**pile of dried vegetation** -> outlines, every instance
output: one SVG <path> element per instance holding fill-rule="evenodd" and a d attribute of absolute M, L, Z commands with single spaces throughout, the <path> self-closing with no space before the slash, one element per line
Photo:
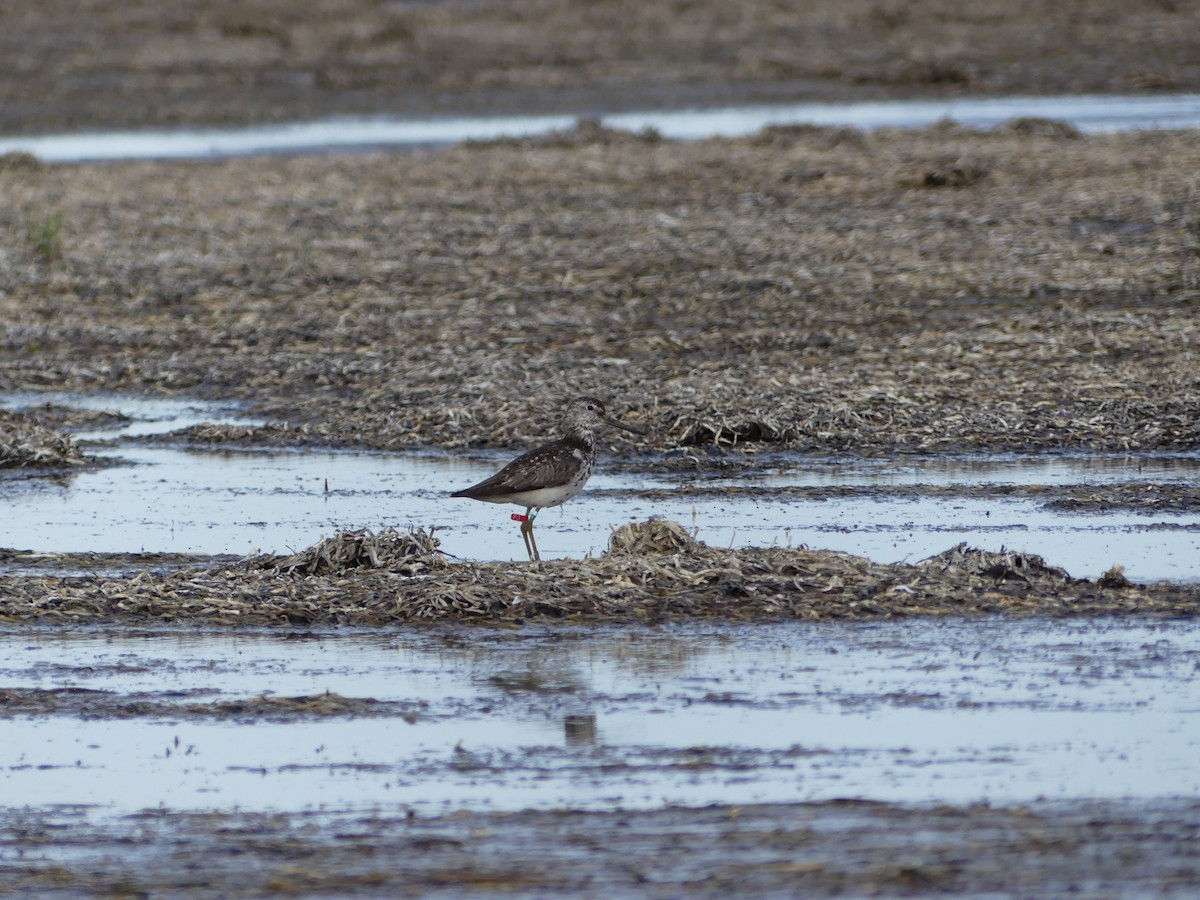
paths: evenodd
<path fill-rule="evenodd" d="M 260 557 L 230 565 L 113 577 L 0 577 L 0 621 L 80 622 L 185 622 L 218 625 L 382 625 L 400 623 L 470 622 L 492 624 L 550 621 L 581 623 L 652 622 L 708 617 L 729 620 L 838 619 L 991 613 L 1054 615 L 1117 614 L 1194 615 L 1200 607 L 1200 585 L 1131 585 L 1115 570 L 1099 581 L 1079 580 L 1029 554 L 986 552 L 959 546 L 917 564 L 880 564 L 842 553 L 803 549 L 718 550 L 695 541 L 678 524 L 654 521 L 616 532 L 611 551 L 601 558 L 523 564 L 447 563 L 428 534 L 389 535 L 381 545 L 363 532 L 336 536 L 303 553 L 267 566 Z"/>
<path fill-rule="evenodd" d="M 420 574 L 446 561 L 438 552 L 440 541 L 422 529 L 412 532 L 400 532 L 394 529 L 387 529 L 377 534 L 367 529 L 339 532 L 302 551 L 286 556 L 254 556 L 245 561 L 249 568 L 271 569 L 274 573 L 305 575 L 343 575 L 360 568 L 386 569 L 390 572 L 407 575 Z"/>
<path fill-rule="evenodd" d="M 82 453 L 70 436 L 51 429 L 28 413 L 0 410 L 0 468 L 13 468 L 28 467 L 51 468 L 80 464 L 84 461 Z"/>
<path fill-rule="evenodd" d="M 624 524 L 614 530 L 610 538 L 608 550 L 609 555 L 625 554 L 632 555 L 689 553 L 698 551 L 701 545 L 690 532 L 678 523 L 656 517 L 642 523 L 633 522 Z"/>

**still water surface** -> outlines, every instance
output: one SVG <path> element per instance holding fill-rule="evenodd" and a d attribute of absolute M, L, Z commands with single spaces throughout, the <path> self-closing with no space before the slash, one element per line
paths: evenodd
<path fill-rule="evenodd" d="M 327 692 L 401 702 L 410 713 L 377 718 L 223 721 L 167 713 L 101 720 L 61 714 L 6 717 L 0 752 L 0 791 L 9 805 L 91 804 L 117 814 L 145 808 L 274 810 L 411 808 L 428 815 L 450 809 L 621 808 L 858 798 L 903 802 L 1026 802 L 1034 799 L 1200 797 L 1200 623 L 1126 620 L 1071 621 L 979 618 L 846 624 L 700 625 L 654 628 L 413 629 L 316 633 L 289 640 L 268 633 L 0 632 L 0 689 L 83 689 L 184 704 L 263 695 L 302 696 Z"/>
<path fill-rule="evenodd" d="M 1016 117 L 1029 116 L 1059 119 L 1086 131 L 1115 131 L 1160 128 L 1192 128 L 1200 126 L 1200 95 L 1079 95 L 1039 97 L 1031 96 L 871 102 L 840 104 L 815 103 L 619 113 L 599 117 L 610 127 L 640 131 L 651 127 L 667 138 L 684 140 L 746 136 L 772 125 L 808 124 L 862 128 L 917 127 L 948 118 L 972 127 L 990 127 Z M 405 119 L 382 116 L 278 124 L 235 129 L 182 129 L 171 131 L 96 132 L 0 138 L 0 153 L 29 152 L 48 162 L 131 159 L 210 159 L 247 154 L 337 152 L 393 147 L 437 146 L 471 140 L 526 137 L 569 128 L 577 121 L 571 114 L 504 117 Z"/>
<path fill-rule="evenodd" d="M 1132 580 L 1200 580 L 1200 514 L 1120 512 L 1081 514 L 1050 510 L 1033 498 L 871 494 L 870 489 L 899 485 L 1100 485 L 1124 482 L 1196 484 L 1200 477 L 1200 457 L 1193 455 L 1152 456 L 937 458 L 912 460 L 804 459 L 755 477 L 704 480 L 705 486 L 751 488 L 732 495 L 683 493 L 700 476 L 604 472 L 604 462 L 584 493 L 563 507 L 542 511 L 537 520 L 539 547 L 546 559 L 602 554 L 614 527 L 658 515 L 678 521 L 712 546 L 798 546 L 846 551 L 884 562 L 924 559 L 963 541 L 986 550 L 1014 549 L 1035 552 L 1078 577 L 1096 577 L 1118 563 Z M 110 397 L 60 398 L 61 402 L 115 407 L 131 418 L 119 428 L 77 435 L 87 446 L 88 452 L 125 463 L 51 478 L 0 478 L 0 547 L 49 552 L 283 553 L 303 549 L 340 530 L 435 527 L 444 551 L 462 560 L 522 560 L 524 547 L 508 507 L 449 497 L 449 493 L 489 475 L 513 454 L 488 456 L 309 452 L 218 452 L 121 444 L 124 437 L 164 433 L 203 421 L 251 422 L 232 409 L 178 401 Z M 780 495 L 775 489 L 791 485 L 866 488 L 866 495 L 829 499 Z M 28 404 L 29 397 L 8 397 L 7 405 Z"/>

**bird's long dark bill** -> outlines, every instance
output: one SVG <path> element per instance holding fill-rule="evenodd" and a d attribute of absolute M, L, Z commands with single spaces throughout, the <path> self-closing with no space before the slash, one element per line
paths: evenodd
<path fill-rule="evenodd" d="M 609 424 L 635 434 L 644 436 L 646 432 L 621 422 L 606 415 L 602 418 Z"/>

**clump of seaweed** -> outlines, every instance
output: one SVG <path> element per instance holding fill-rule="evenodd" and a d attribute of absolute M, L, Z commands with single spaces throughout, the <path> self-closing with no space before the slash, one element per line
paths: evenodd
<path fill-rule="evenodd" d="M 407 575 L 429 568 L 446 564 L 444 556 L 439 552 L 440 541 L 430 532 L 420 529 L 410 532 L 401 532 L 390 528 L 376 534 L 368 529 L 340 532 L 288 557 L 273 556 L 253 557 L 246 562 L 250 567 L 269 569 L 280 574 L 317 576 L 342 575 L 360 568 L 381 569 Z"/>

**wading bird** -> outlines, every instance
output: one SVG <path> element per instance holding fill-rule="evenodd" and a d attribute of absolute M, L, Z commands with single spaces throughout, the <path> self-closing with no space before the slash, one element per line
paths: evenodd
<path fill-rule="evenodd" d="M 563 437 L 534 449 L 516 458 L 494 475 L 475 485 L 453 493 L 452 497 L 464 497 L 492 503 L 512 503 L 526 508 L 525 515 L 513 514 L 512 518 L 521 522 L 521 531 L 530 560 L 540 560 L 533 532 L 534 520 L 541 509 L 558 506 L 580 493 L 588 480 L 595 466 L 595 430 L 605 423 L 639 435 L 644 433 L 609 416 L 601 400 L 585 396 L 570 401 L 563 417 Z"/>

